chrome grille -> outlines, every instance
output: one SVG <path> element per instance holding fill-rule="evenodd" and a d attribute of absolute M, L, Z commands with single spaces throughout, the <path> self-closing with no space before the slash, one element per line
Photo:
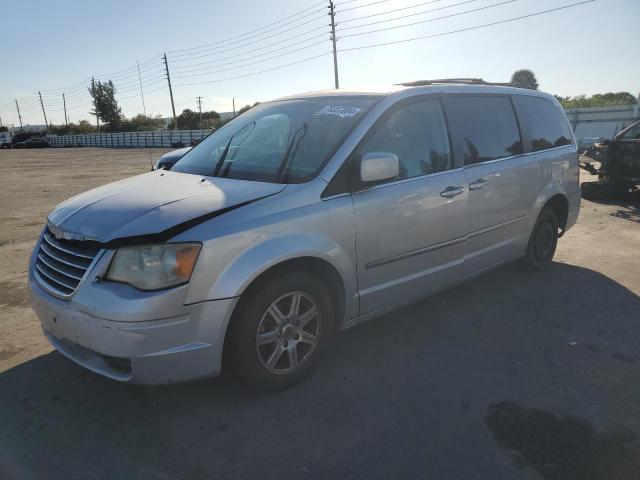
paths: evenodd
<path fill-rule="evenodd" d="M 99 249 L 92 246 L 86 242 L 70 241 L 56 238 L 46 229 L 38 250 L 34 268 L 34 273 L 39 282 L 47 289 L 61 296 L 69 296 L 77 289 L 78 285 L 99 251 Z"/>

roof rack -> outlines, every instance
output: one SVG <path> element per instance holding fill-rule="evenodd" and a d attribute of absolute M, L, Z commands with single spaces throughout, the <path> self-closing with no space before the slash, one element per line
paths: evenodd
<path fill-rule="evenodd" d="M 439 84 L 454 84 L 477 85 L 507 86 L 513 87 L 518 85 L 505 82 L 488 82 L 478 78 L 450 78 L 446 79 L 422 80 L 401 83 L 397 85 L 404 86 L 425 86 Z"/>

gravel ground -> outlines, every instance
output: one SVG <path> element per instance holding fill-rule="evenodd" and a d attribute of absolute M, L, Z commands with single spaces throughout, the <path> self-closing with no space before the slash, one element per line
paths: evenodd
<path fill-rule="evenodd" d="M 213 380 L 163 387 L 145 388 L 118 384 L 86 371 L 50 349 L 29 306 L 26 276 L 28 256 L 47 214 L 58 202 L 95 186 L 146 171 L 164 150 L 49 149 L 45 150 L 0 150 L 2 210 L 0 217 L 0 478 L 278 478 L 581 479 L 640 479 L 640 204 L 637 199 L 611 205 L 583 201 L 579 223 L 560 240 L 554 266 L 545 273 L 525 275 L 510 265 L 414 305 L 340 334 L 314 378 L 275 396 L 255 394 L 229 373 Z"/>

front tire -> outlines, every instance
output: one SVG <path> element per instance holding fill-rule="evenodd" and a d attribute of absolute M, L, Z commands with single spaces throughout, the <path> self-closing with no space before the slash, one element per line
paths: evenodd
<path fill-rule="evenodd" d="M 550 266 L 556 249 L 559 236 L 559 229 L 557 216 L 551 208 L 545 208 L 539 215 L 528 243 L 526 252 L 524 257 L 519 260 L 519 264 L 522 270 L 526 272 L 535 272 L 545 270 Z"/>
<path fill-rule="evenodd" d="M 260 390 L 275 391 L 286 388 L 303 380 L 311 374 L 333 332 L 334 312 L 329 290 L 321 280 L 307 273 L 295 272 L 278 276 L 272 275 L 245 293 L 234 317 L 231 334 L 233 362 L 237 370 L 251 385 Z"/>

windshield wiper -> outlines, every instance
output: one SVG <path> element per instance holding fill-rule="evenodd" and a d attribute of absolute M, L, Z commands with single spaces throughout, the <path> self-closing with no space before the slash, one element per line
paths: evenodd
<path fill-rule="evenodd" d="M 231 144 L 236 135 L 237 135 L 249 126 L 255 126 L 256 122 L 252 121 L 242 127 L 233 134 L 231 136 L 222 153 L 220 158 L 216 164 L 212 176 L 218 176 L 220 169 L 224 162 L 230 149 Z"/>
<path fill-rule="evenodd" d="M 288 146 L 277 173 L 277 178 L 279 183 L 282 183 L 286 174 L 288 174 L 287 169 L 290 160 L 295 153 L 299 144 L 302 139 L 307 133 L 308 127 L 307 123 L 305 121 L 298 129 L 295 133 L 291 141 Z M 298 139 L 298 135 L 302 132 L 302 134 Z"/>

